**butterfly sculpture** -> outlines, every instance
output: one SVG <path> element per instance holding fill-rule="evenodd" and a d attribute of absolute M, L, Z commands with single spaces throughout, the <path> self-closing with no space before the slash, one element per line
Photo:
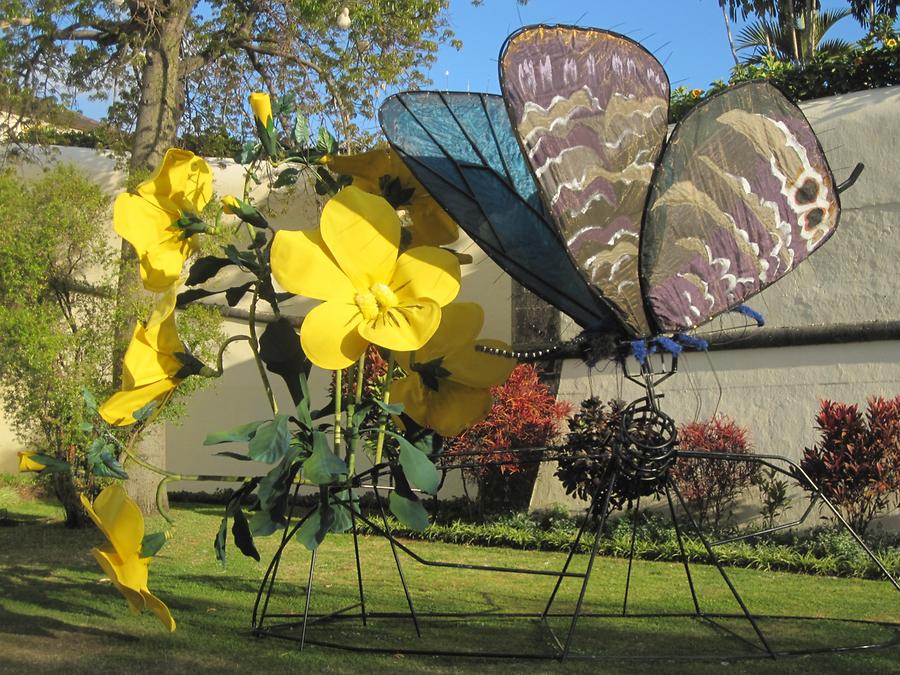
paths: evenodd
<path fill-rule="evenodd" d="M 827 241 L 839 223 L 839 192 L 822 149 L 805 115 L 776 88 L 762 81 L 735 85 L 701 102 L 682 119 L 666 139 L 670 85 L 663 67 L 649 51 L 627 37 L 605 30 L 564 26 L 532 26 L 509 36 L 499 56 L 502 97 L 483 93 L 406 92 L 391 97 L 381 106 L 380 121 L 388 140 L 422 184 L 491 258 L 523 285 L 570 316 L 591 335 L 633 341 L 692 330 L 740 304 L 784 276 Z"/>

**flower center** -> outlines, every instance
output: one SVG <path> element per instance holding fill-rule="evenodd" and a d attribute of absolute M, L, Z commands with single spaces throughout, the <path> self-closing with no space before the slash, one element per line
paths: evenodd
<path fill-rule="evenodd" d="M 355 301 L 359 309 L 365 320 L 374 320 L 381 314 L 398 305 L 398 299 L 394 292 L 385 283 L 377 283 L 372 285 L 368 291 L 355 294 Z"/>

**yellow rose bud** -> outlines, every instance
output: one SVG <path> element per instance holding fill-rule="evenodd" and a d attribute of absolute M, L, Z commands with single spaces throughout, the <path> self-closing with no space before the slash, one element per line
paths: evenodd
<path fill-rule="evenodd" d="M 272 119 L 272 111 L 270 98 L 268 94 L 263 92 L 254 92 L 249 97 L 249 102 L 255 117 L 265 128 L 268 124 L 269 120 Z"/>
<path fill-rule="evenodd" d="M 229 195 L 221 199 L 223 213 L 234 215 L 239 213 L 241 206 L 240 202 L 236 197 Z"/>
<path fill-rule="evenodd" d="M 39 453 L 31 451 L 17 452 L 19 459 L 19 472 L 39 472 L 45 469 L 47 466 L 33 459 L 34 456 Z"/>

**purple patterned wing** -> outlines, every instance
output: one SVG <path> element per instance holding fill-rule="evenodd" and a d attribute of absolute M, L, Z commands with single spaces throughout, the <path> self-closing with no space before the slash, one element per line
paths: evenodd
<path fill-rule="evenodd" d="M 639 281 L 638 258 L 641 224 L 652 175 L 665 137 L 670 84 L 662 66 L 648 51 L 628 38 L 602 30 L 557 26 L 537 26 L 522 30 L 508 38 L 500 59 L 501 84 L 511 119 L 529 163 L 541 187 L 546 207 L 551 212 L 577 266 L 635 335 L 646 336 L 652 332 L 644 310 Z"/>
<path fill-rule="evenodd" d="M 773 87 L 760 81 L 730 88 L 699 105 L 676 127 L 665 151 L 653 183 L 641 240 L 641 275 L 649 310 L 660 332 L 690 330 L 751 297 L 793 269 L 831 236 L 838 224 L 840 205 L 832 174 L 818 140 L 802 112 Z"/>

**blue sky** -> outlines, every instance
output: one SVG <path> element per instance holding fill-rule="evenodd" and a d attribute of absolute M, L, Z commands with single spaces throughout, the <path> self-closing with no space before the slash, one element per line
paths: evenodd
<path fill-rule="evenodd" d="M 513 0 L 485 0 L 481 6 L 474 8 L 469 0 L 451 0 L 451 26 L 465 46 L 459 52 L 449 47 L 442 48 L 431 74 L 436 89 L 498 92 L 497 55 L 506 35 L 524 25 L 539 23 L 560 23 L 611 29 L 629 36 L 647 46 L 666 67 L 673 87 L 704 88 L 715 79 L 727 79 L 733 60 L 729 49 L 722 15 L 717 0 L 531 0 L 524 7 Z M 864 32 L 854 19 L 846 18 L 827 34 L 853 41 L 861 38 Z M 822 0 L 823 8 L 845 8 L 848 3 L 841 0 Z M 741 26 L 732 26 L 736 38 Z"/>

